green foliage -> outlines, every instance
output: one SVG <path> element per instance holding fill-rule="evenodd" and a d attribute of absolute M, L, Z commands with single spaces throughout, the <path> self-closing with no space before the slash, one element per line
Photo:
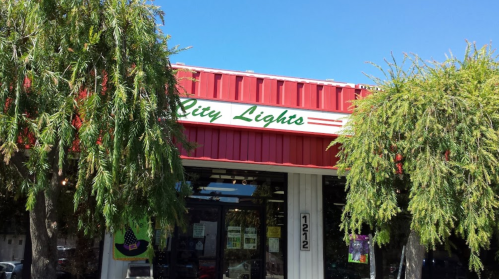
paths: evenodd
<path fill-rule="evenodd" d="M 494 232 L 498 229 L 499 132 L 499 63 L 489 47 L 478 49 L 473 45 L 468 45 L 464 60 L 451 57 L 444 62 L 424 62 L 416 56 L 404 58 L 404 64 L 390 63 L 386 72 L 381 68 L 386 77 L 386 81 L 376 80 L 381 90 L 354 102 L 355 106 L 344 133 L 329 145 L 340 144 L 338 169 L 347 176 L 347 202 L 342 217 L 342 226 L 347 240 L 349 233 L 359 233 L 362 224 L 369 224 L 376 232 L 375 241 L 386 244 L 390 238 L 390 225 L 395 216 L 404 215 L 410 216 L 410 227 L 420 235 L 422 243 L 429 248 L 446 241 L 452 233 L 462 236 L 471 250 L 470 268 L 478 272 L 484 268 L 478 256 L 481 249 L 487 249 Z M 408 194 L 408 203 L 405 207 L 401 202 L 404 193 Z M 401 175 L 397 170 L 398 161 L 404 167 Z"/>
<path fill-rule="evenodd" d="M 159 8 L 141 0 L 120 1 L 80 0 L 21 1 L 0 0 L 0 103 L 5 105 L 0 108 L 0 150 L 3 161 L 0 168 L 11 168 L 13 158 L 21 155 L 26 143 L 29 159 L 24 165 L 30 174 L 24 176 L 25 192 L 28 197 L 27 208 L 32 209 L 37 192 L 48 190 L 51 176 L 65 173 L 68 160 L 77 159 L 75 179 L 76 190 L 73 198 L 74 210 L 80 209 L 80 227 L 86 229 L 103 219 L 107 228 L 112 230 L 120 228 L 127 222 L 155 218 L 160 225 L 167 227 L 180 222 L 185 210 L 183 198 L 189 190 L 183 186 L 184 176 L 178 146 L 191 149 L 177 120 L 176 111 L 181 107 L 175 74 L 168 57 L 180 50 L 167 48 L 168 37 L 160 32 L 156 20 L 164 17 Z M 95 206 L 87 206 L 90 199 L 95 199 Z"/>

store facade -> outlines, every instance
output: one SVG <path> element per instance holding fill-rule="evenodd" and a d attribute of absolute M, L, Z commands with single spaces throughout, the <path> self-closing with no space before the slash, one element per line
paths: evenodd
<path fill-rule="evenodd" d="M 335 168 L 337 148 L 325 149 L 334 140 L 346 122 L 349 114 L 350 101 L 369 93 L 360 86 L 353 84 L 285 77 L 175 65 L 181 85 L 189 95 L 181 97 L 186 112 L 178 112 L 189 140 L 197 142 L 199 146 L 192 154 L 181 153 L 187 177 L 194 194 L 188 198 L 187 231 L 177 230 L 169 239 L 166 250 L 157 251 L 153 266 L 155 278 L 254 278 L 335 278 L 328 275 L 329 267 L 325 267 L 323 197 L 325 184 L 337 175 Z M 101 278 L 126 278 L 130 262 L 113 259 L 113 241 L 111 236 L 105 236 Z M 344 249 L 344 259 L 348 258 L 348 248 L 339 237 Z"/>

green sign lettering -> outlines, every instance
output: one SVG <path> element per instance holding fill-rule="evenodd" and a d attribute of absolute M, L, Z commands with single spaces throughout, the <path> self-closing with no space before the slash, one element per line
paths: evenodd
<path fill-rule="evenodd" d="M 181 111 L 180 107 L 178 112 L 177 110 L 177 115 L 179 118 L 188 116 L 188 115 L 192 114 L 192 116 L 206 117 L 207 115 L 210 119 L 210 123 L 212 123 L 218 119 L 222 117 L 222 115 L 220 111 L 211 110 L 210 106 L 206 107 L 199 106 L 190 112 L 189 111 L 197 104 L 197 100 L 195 99 L 189 99 L 182 102 L 182 104 L 186 112 L 185 114 L 181 115 L 180 116 Z"/>
<path fill-rule="evenodd" d="M 196 99 L 190 99 L 183 101 L 182 104 L 183 105 L 186 112 L 184 115 L 180 115 L 181 109 L 182 108 L 178 108 L 177 115 L 179 117 L 185 117 L 189 115 L 191 113 L 187 113 L 188 110 L 192 108 L 192 107 L 196 105 L 197 101 Z"/>
<path fill-rule="evenodd" d="M 296 115 L 297 114 L 289 115 L 287 109 L 283 110 L 278 116 L 273 115 L 265 112 L 265 108 L 257 113 L 258 107 L 257 105 L 253 105 L 240 114 L 233 117 L 234 120 L 240 120 L 246 122 L 264 122 L 263 128 L 268 128 L 271 124 L 288 125 L 295 125 L 299 126 L 305 124 L 303 118 Z M 181 102 L 185 110 L 184 114 L 179 107 L 176 115 L 180 118 L 190 116 L 203 118 L 208 117 L 211 124 L 222 117 L 222 111 L 218 111 L 208 106 L 198 105 L 198 99 L 188 99 Z"/>
<path fill-rule="evenodd" d="M 255 119 L 255 122 L 265 122 L 263 127 L 267 128 L 270 124 L 274 123 L 292 125 L 305 125 L 302 117 L 297 118 L 296 114 L 286 117 L 288 110 L 284 110 L 279 116 L 275 117 L 274 115 L 268 114 L 266 115 L 264 110 L 260 112 L 252 119 L 251 115 L 254 114 L 258 107 L 258 106 L 254 105 L 249 108 L 241 114 L 232 118 L 238 120 L 242 120 L 246 122 L 251 122 Z"/>
<path fill-rule="evenodd" d="M 248 113 L 249 113 L 249 115 L 253 114 L 257 107 L 256 104 L 248 109 L 240 115 L 238 116 L 236 116 L 232 119 L 239 119 L 248 122 L 252 122 L 252 120 L 251 119 L 244 116 L 245 115 Z"/>

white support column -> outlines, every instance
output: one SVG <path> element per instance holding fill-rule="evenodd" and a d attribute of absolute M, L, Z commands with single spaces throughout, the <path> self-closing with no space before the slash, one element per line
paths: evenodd
<path fill-rule="evenodd" d="M 100 279 L 125 279 L 129 263 L 144 263 L 144 260 L 138 261 L 121 261 L 113 259 L 113 248 L 114 250 L 113 236 L 110 234 L 106 234 L 105 236 L 103 248 L 103 255 L 101 275 Z"/>
<path fill-rule="evenodd" d="M 300 232 L 299 228 L 300 224 L 300 198 L 299 180 L 300 176 L 299 174 L 289 173 L 288 176 L 288 241 L 287 249 L 288 259 L 287 263 L 288 269 L 288 278 L 291 279 L 296 278 L 300 278 L 300 269 L 298 264 L 300 261 L 299 245 L 300 237 Z"/>
<path fill-rule="evenodd" d="M 288 259 L 287 263 L 288 269 L 288 279 L 295 279 L 306 278 L 315 279 L 324 279 L 323 260 L 323 240 L 322 207 L 322 175 L 312 174 L 288 173 Z M 309 229 L 310 241 L 310 251 L 300 251 L 300 236 L 301 232 L 300 223 L 300 213 L 310 213 L 310 225 Z"/>

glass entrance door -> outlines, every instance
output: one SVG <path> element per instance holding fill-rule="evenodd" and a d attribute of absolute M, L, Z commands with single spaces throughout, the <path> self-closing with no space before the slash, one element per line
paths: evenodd
<path fill-rule="evenodd" d="M 262 214 L 260 208 L 226 208 L 224 211 L 224 235 L 222 243 L 222 248 L 223 252 L 221 262 L 223 272 L 224 270 L 223 278 L 242 279 L 258 279 L 263 278 L 263 262 L 264 256 L 262 252 L 262 225 L 261 220 Z"/>
<path fill-rule="evenodd" d="M 161 251 L 157 251 L 155 263 L 155 279 L 245 279 L 284 278 L 284 247 L 278 214 L 281 214 L 280 204 L 275 202 L 265 205 L 255 199 L 250 204 L 242 205 L 230 205 L 211 203 L 190 203 L 185 217 L 186 223 L 185 230 L 177 228 L 174 236 L 168 240 L 167 248 Z"/>
<path fill-rule="evenodd" d="M 216 279 L 220 278 L 219 269 L 219 262 L 218 251 L 221 211 L 221 207 L 190 207 L 187 217 L 187 228 L 185 232 L 179 229 L 176 241 L 176 247 L 175 252 L 176 256 L 175 261 L 176 262 L 172 277 L 178 279 L 182 278 L 189 279 Z"/>
<path fill-rule="evenodd" d="M 179 229 L 174 244 L 173 253 L 174 257 L 171 278 L 176 279 L 259 279 L 263 278 L 264 266 L 264 256 L 262 244 L 263 235 L 262 211 L 261 207 L 236 208 L 231 206 L 189 206 L 187 217 L 187 223 L 186 230 Z"/>

